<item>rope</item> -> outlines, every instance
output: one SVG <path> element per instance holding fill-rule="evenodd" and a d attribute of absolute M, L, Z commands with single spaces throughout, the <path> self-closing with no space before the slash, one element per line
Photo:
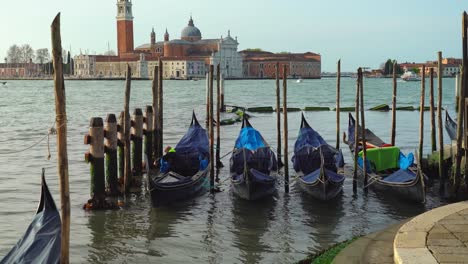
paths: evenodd
<path fill-rule="evenodd" d="M 66 124 L 66 122 L 59 127 L 55 128 L 56 123 L 62 119 L 58 117 L 61 116 L 57 114 L 56 119 L 52 125 L 49 128 L 46 135 L 45 135 L 36 142 L 29 146 L 23 149 L 10 151 L 0 152 L 0 155 L 11 155 L 23 152 L 33 148 L 34 147 L 38 145 L 42 142 L 47 138 L 47 158 L 49 161 L 51 157 L 50 150 L 50 135 L 56 134 L 56 130 Z M 65 119 L 66 121 L 66 117 L 64 114 Z"/>

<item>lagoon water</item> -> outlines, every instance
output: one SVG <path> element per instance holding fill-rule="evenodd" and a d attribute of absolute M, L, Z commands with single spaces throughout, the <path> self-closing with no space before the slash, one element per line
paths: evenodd
<path fill-rule="evenodd" d="M 82 143 L 92 116 L 105 117 L 108 112 L 117 114 L 123 109 L 124 81 L 66 81 L 68 125 L 68 140 L 71 207 L 71 263 L 293 263 L 312 253 L 322 250 L 335 243 L 380 229 L 438 206 L 442 203 L 434 191 L 429 193 L 426 205 L 420 205 L 403 202 L 395 198 L 370 191 L 366 196 L 360 187 L 357 196 L 353 196 L 351 177 L 346 178 L 343 195 L 328 203 L 321 203 L 300 192 L 292 179 L 291 194 L 286 195 L 281 184 L 277 197 L 259 202 L 245 202 L 234 197 L 229 188 L 229 156 L 222 160 L 226 166 L 219 175 L 223 191 L 213 196 L 207 194 L 169 208 L 152 208 L 147 193 L 132 197 L 128 207 L 117 211 L 85 212 L 81 207 L 89 198 L 89 165 L 84 162 L 84 154 L 89 147 Z M 5 255 L 23 234 L 32 219 L 39 200 L 41 167 L 46 168 L 46 177 L 57 204 L 59 204 L 55 135 L 50 137 L 51 160 L 47 160 L 47 138 L 41 141 L 55 121 L 53 81 L 8 81 L 7 85 L 0 87 L 0 240 L 0 256 Z M 204 120 L 205 81 L 164 81 L 165 95 L 164 144 L 174 146 L 189 125 L 192 108 L 198 115 L 200 120 Z M 226 104 L 245 106 L 275 106 L 275 80 L 226 81 Z M 288 81 L 288 107 L 322 106 L 335 107 L 335 79 L 320 79 L 297 83 L 293 80 Z M 417 149 L 419 112 L 401 112 L 397 113 L 397 143 L 406 154 Z M 392 79 L 364 79 L 365 103 L 367 108 L 383 103 L 391 104 Z M 336 145 L 335 111 L 305 113 L 309 123 L 332 145 Z M 366 111 L 366 125 L 383 139 L 389 141 L 391 121 L 391 113 Z M 276 146 L 275 114 L 253 114 L 251 122 L 272 146 Z M 398 106 L 419 106 L 420 83 L 398 82 Z M 151 81 L 133 81 L 132 86 L 131 109 L 151 105 Z M 221 154 L 228 153 L 232 148 L 241 124 L 222 127 Z M 356 79 L 342 78 L 342 106 L 353 106 Z M 453 116 L 455 79 L 444 79 L 443 104 Z M 289 144 L 291 153 L 300 123 L 300 112 L 289 113 Z M 425 154 L 430 150 L 429 113 L 425 114 Z M 347 113 L 341 113 L 341 131 L 347 131 Z M 352 160 L 349 150 L 342 144 L 346 162 L 351 166 Z"/>

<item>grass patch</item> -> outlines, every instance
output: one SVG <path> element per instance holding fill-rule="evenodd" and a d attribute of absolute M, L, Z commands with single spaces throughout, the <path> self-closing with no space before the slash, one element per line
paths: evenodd
<path fill-rule="evenodd" d="M 337 244 L 323 251 L 319 252 L 316 254 L 308 256 L 307 258 L 298 262 L 297 264 L 328 264 L 332 263 L 334 259 L 338 254 L 338 253 L 346 247 L 360 237 L 355 237 L 351 239 Z"/>

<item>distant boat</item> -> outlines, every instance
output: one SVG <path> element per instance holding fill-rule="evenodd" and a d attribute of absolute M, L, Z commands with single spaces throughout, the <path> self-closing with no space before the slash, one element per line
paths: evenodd
<path fill-rule="evenodd" d="M 304 81 L 302 80 L 304 79 L 300 78 L 296 80 L 296 83 L 301 83 Z"/>
<path fill-rule="evenodd" d="M 407 81 L 421 81 L 421 79 L 418 75 L 411 71 L 406 71 L 401 77 L 402 80 Z"/>

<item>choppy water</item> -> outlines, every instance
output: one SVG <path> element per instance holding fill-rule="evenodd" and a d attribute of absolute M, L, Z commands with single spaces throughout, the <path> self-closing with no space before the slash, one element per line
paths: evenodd
<path fill-rule="evenodd" d="M 220 176 L 224 191 L 213 196 L 208 194 L 170 208 L 152 209 L 147 193 L 134 198 L 129 208 L 106 212 L 85 212 L 80 208 L 89 197 L 89 168 L 83 156 L 89 146 L 83 145 L 83 136 L 87 133 L 89 119 L 93 116 L 105 117 L 107 113 L 119 113 L 123 107 L 124 81 L 68 81 L 66 85 L 69 136 L 68 141 L 72 213 L 71 232 L 71 259 L 73 263 L 149 263 L 290 263 L 300 260 L 308 254 L 321 250 L 332 244 L 360 234 L 371 232 L 438 206 L 442 202 L 431 193 L 425 206 L 410 204 L 370 192 L 366 197 L 360 189 L 357 197 L 352 197 L 352 180 L 346 179 L 343 196 L 329 203 L 320 203 L 299 192 L 294 183 L 290 195 L 285 195 L 282 187 L 277 198 L 259 202 L 247 202 L 236 199 L 229 190 L 228 167 L 222 170 Z M 41 166 L 46 168 L 46 176 L 57 203 L 59 203 L 55 136 L 50 139 L 52 159 L 47 161 L 47 139 L 27 151 L 17 152 L 34 144 L 45 136 L 55 117 L 53 86 L 52 81 L 9 81 L 6 86 L 0 86 L 0 243 L 0 256 L 5 255 L 23 233 L 33 217 L 39 199 Z M 191 110 L 195 109 L 202 120 L 204 116 L 205 82 L 165 81 L 165 144 L 174 145 L 185 132 L 190 120 Z M 259 81 L 226 81 L 226 103 L 245 106 L 273 106 L 275 102 L 274 80 Z M 335 79 L 306 80 L 302 83 L 289 82 L 289 107 L 320 106 L 335 106 Z M 397 112 L 397 144 L 401 146 L 404 152 L 413 151 L 417 148 L 419 112 Z M 365 79 L 365 104 L 369 107 L 384 103 L 391 103 L 391 79 Z M 318 130 L 331 145 L 335 145 L 335 112 L 306 112 L 309 123 Z M 276 146 L 275 114 L 255 114 L 251 122 L 272 146 Z M 391 113 L 367 112 L 366 125 L 384 139 L 389 140 Z M 133 81 L 132 86 L 131 108 L 151 105 L 151 86 L 149 81 Z M 398 105 L 419 105 L 419 83 L 399 83 Z M 238 124 L 222 127 L 221 154 L 231 151 L 240 128 Z M 353 106 L 356 79 L 343 78 L 342 83 L 342 106 Z M 444 79 L 444 105 L 453 113 L 454 79 Z M 289 113 L 290 152 L 300 124 L 300 113 Z M 426 113 L 425 132 L 425 152 L 429 151 L 429 115 Z M 341 131 L 347 129 L 347 113 L 341 113 Z M 345 161 L 351 163 L 350 150 L 344 149 Z M 222 161 L 228 165 L 229 156 Z"/>

